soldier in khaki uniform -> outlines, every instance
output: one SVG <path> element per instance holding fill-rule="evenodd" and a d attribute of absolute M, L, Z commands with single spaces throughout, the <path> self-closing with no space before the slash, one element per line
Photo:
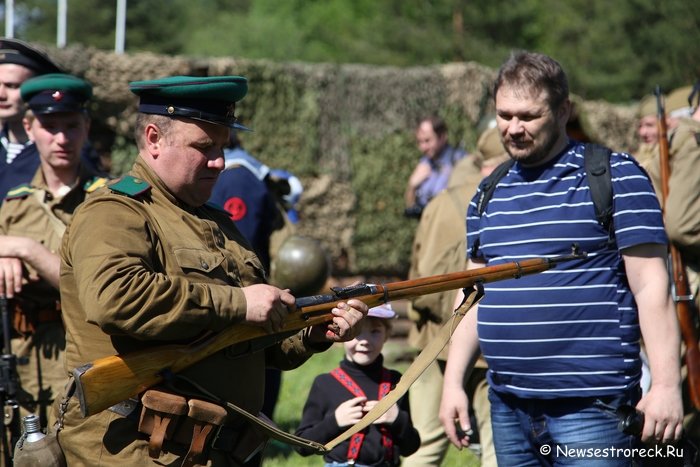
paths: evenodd
<path fill-rule="evenodd" d="M 47 409 L 66 381 L 65 373 L 61 371 L 65 341 L 64 331 L 61 321 L 59 289 L 59 250 L 62 236 L 76 209 L 89 193 L 106 180 L 97 178 L 80 164 L 80 150 L 88 137 L 89 121 L 86 105 L 92 93 L 90 85 L 81 79 L 66 74 L 48 74 L 26 80 L 20 88 L 22 97 L 29 109 L 23 120 L 26 132 L 39 151 L 40 165 L 31 182 L 11 189 L 0 209 L 0 293 L 6 295 L 13 310 L 15 334 L 10 346 L 19 359 L 17 367 L 21 388 L 18 398 L 24 413 L 37 411 L 45 428 L 47 422 Z"/>
<path fill-rule="evenodd" d="M 664 218 L 666 230 L 669 238 L 679 250 L 684 261 L 691 291 L 695 298 L 695 305 L 700 308 L 700 192 L 697 187 L 700 182 L 700 104 L 699 100 L 700 80 L 694 87 L 681 88 L 685 93 L 685 99 L 678 98 L 672 103 L 667 102 L 667 107 L 685 109 L 688 105 L 693 111 L 690 117 L 680 117 L 673 131 L 669 131 L 669 178 L 668 182 L 669 192 L 664 207 Z M 684 404 L 686 415 L 684 421 L 684 429 L 688 437 L 697 445 L 700 440 L 700 418 L 688 400 Z M 660 156 L 658 151 L 645 166 L 654 185 L 657 195 L 662 200 L 660 169 Z M 687 387 L 686 379 L 683 383 L 684 395 Z M 683 368 L 684 379 L 687 368 Z"/>
<path fill-rule="evenodd" d="M 646 95 L 640 102 L 637 114 L 637 134 L 639 138 L 639 147 L 632 153 L 640 164 L 644 164 L 658 153 L 658 133 L 657 120 L 656 97 L 653 95 Z"/>
<path fill-rule="evenodd" d="M 207 334 L 244 322 L 276 332 L 295 301 L 292 294 L 267 284 L 261 262 L 226 212 L 205 204 L 224 165 L 223 149 L 228 143 L 230 127 L 238 127 L 234 115 L 235 104 L 248 92 L 245 77 L 227 76 L 203 78 L 182 76 L 130 83 L 131 90 L 140 97 L 136 134 L 139 156 L 130 172 L 84 203 L 67 231 L 61 252 L 61 292 L 67 335 L 66 372 L 101 357 L 174 343 L 189 343 Z M 176 375 L 198 384 L 196 395 L 186 394 L 192 403 L 202 390 L 256 415 L 262 409 L 265 365 L 286 369 L 296 368 L 314 353 L 325 350 L 334 342 L 353 338 L 354 326 L 368 310 L 362 302 L 351 300 L 337 304 L 332 325 L 314 326 L 265 349 L 252 352 L 248 343 L 231 346 L 202 360 Z M 130 413 L 125 403 L 83 419 L 76 396 L 69 399 L 65 410 L 55 403 L 56 414 L 64 424 L 57 436 L 69 465 L 181 465 L 198 433 L 190 431 L 189 439 L 167 440 L 149 452 L 149 436 L 138 431 L 139 410 Z M 243 432 L 252 431 L 239 416 L 229 412 L 219 436 L 206 438 L 204 456 L 198 463 L 213 465 L 239 465 L 231 451 Z"/>
<path fill-rule="evenodd" d="M 470 157 L 461 159 L 454 168 L 449 180 L 448 188 L 430 201 L 423 212 L 414 239 L 409 279 L 457 271 L 466 270 L 466 235 L 464 218 L 468 202 L 476 191 L 479 181 L 507 158 L 496 128 L 491 128 L 483 132 L 477 143 L 477 151 Z M 441 400 L 443 373 L 448 351 L 447 346 L 435 362 L 431 364 L 411 388 L 410 395 L 411 412 L 414 425 L 421 435 L 421 447 L 416 453 L 404 459 L 403 466 L 440 466 L 450 443 L 437 416 Z M 422 349 L 436 336 L 442 326 L 451 316 L 457 291 L 426 295 L 410 302 L 409 315 L 413 322 L 409 332 L 408 342 L 413 348 Z M 486 365 L 481 359 L 479 368 L 466 383 L 470 395 L 474 395 L 474 403 L 480 438 L 482 467 L 496 466 L 490 426 L 490 406 L 487 396 L 488 387 L 485 378 Z"/>
<path fill-rule="evenodd" d="M 32 77 L 48 73 L 62 73 L 60 67 L 43 51 L 26 42 L 13 38 L 1 37 L 0 42 L 0 204 L 11 187 L 29 182 L 40 164 L 39 156 L 35 146 L 26 133 L 22 120 L 26 110 L 20 94 L 20 87 L 23 82 Z"/>
<path fill-rule="evenodd" d="M 668 199 L 664 204 L 664 221 L 669 238 L 679 249 L 688 267 L 694 272 L 700 271 L 700 192 L 697 187 L 700 180 L 700 107 L 697 102 L 698 96 L 697 92 L 693 95 L 696 100 L 693 104 L 693 113 L 688 117 L 681 117 L 673 131 L 669 131 L 669 156 L 670 174 L 668 182 L 669 190 Z M 657 193 L 661 198 L 660 158 L 658 152 L 645 166 L 651 178 Z M 690 94 L 693 87 L 686 87 L 685 105 L 690 108 Z"/>

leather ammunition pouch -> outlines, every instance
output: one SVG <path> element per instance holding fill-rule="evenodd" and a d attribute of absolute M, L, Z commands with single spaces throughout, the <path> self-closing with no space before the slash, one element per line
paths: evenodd
<path fill-rule="evenodd" d="M 182 465 L 187 466 L 206 464 L 209 454 L 209 449 L 224 451 L 241 463 L 249 459 L 265 446 L 267 437 L 249 424 L 237 418 L 238 424 L 227 424 L 228 414 L 224 407 L 204 400 L 184 397 L 161 389 L 152 389 L 145 392 L 141 399 L 142 407 L 138 430 L 149 436 L 149 455 L 153 458 L 159 458 L 165 440 L 187 447 L 187 453 Z"/>
<path fill-rule="evenodd" d="M 18 334 L 24 337 L 34 334 L 38 326 L 43 323 L 52 322 L 60 322 L 62 318 L 61 315 L 61 306 L 60 301 L 56 300 L 50 307 L 45 304 L 39 305 L 32 301 L 19 298 L 15 298 L 11 300 L 12 311 L 13 327 Z"/>

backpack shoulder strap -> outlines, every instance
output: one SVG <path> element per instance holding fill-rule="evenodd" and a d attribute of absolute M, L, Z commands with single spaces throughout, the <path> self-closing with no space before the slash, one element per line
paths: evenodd
<path fill-rule="evenodd" d="M 480 216 L 483 214 L 489 201 L 492 197 L 498 183 L 508 172 L 514 164 L 514 160 L 510 159 L 505 161 L 496 167 L 493 172 L 482 180 L 479 185 L 480 195 L 477 201 L 477 210 Z"/>
<path fill-rule="evenodd" d="M 611 240 L 614 236 L 614 230 L 612 222 L 613 214 L 613 204 L 612 181 L 610 163 L 610 156 L 612 151 L 609 148 L 595 144 L 585 144 L 584 159 L 584 165 L 590 188 L 590 192 L 594 204 L 597 222 L 609 232 Z"/>
<path fill-rule="evenodd" d="M 483 214 L 490 200 L 493 196 L 495 190 L 498 183 L 508 172 L 515 163 L 514 159 L 510 159 L 505 161 L 496 167 L 493 172 L 482 180 L 479 185 L 479 196 L 477 200 L 477 211 L 480 217 Z M 477 239 L 473 246 L 473 251 L 475 255 L 480 246 L 480 239 Z"/>

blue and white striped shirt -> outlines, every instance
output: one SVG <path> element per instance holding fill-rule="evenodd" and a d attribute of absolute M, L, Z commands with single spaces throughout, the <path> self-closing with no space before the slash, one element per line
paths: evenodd
<path fill-rule="evenodd" d="M 584 166 L 584 145 L 573 141 L 555 161 L 536 168 L 525 168 L 516 163 L 500 181 L 483 215 L 479 217 L 476 207 L 477 194 L 470 204 L 467 215 L 467 252 L 470 257 L 484 260 L 490 265 L 535 257 L 550 257 L 569 253 L 574 242 L 589 254 L 586 259 L 559 264 L 555 269 L 517 279 L 491 283 L 486 286 L 486 295 L 478 307 L 478 332 L 482 352 L 489 365 L 489 384 L 497 391 L 530 398 L 572 397 L 617 394 L 636 384 L 640 377 L 639 341 L 640 333 L 636 303 L 627 283 L 620 250 L 645 243 L 667 243 L 660 207 L 647 175 L 628 154 L 614 152 L 611 156 L 615 238 L 617 245 L 609 245 L 607 232 L 597 221 Z"/>

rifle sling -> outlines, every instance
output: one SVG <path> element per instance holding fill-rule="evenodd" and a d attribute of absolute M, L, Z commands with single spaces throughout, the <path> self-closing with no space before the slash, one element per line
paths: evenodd
<path fill-rule="evenodd" d="M 370 425 L 383 414 L 405 394 L 413 383 L 437 357 L 449 340 L 454 330 L 470 308 L 478 302 L 483 296 L 483 286 L 478 282 L 476 288 L 467 295 L 465 288 L 465 298 L 461 305 L 455 310 L 451 319 L 444 324 L 436 338 L 431 341 L 419 354 L 403 375 L 396 386 L 383 398 L 357 423 L 340 435 L 325 445 L 295 435 L 282 430 L 232 403 L 220 399 L 193 381 L 180 375 L 170 373 L 166 379 L 166 386 L 178 393 L 186 395 L 201 397 L 203 395 L 227 407 L 253 424 L 270 438 L 290 445 L 312 449 L 319 453 L 328 452 L 347 439 Z M 184 382 L 191 386 L 196 391 L 187 391 L 180 386 L 176 386 L 176 382 Z"/>
<path fill-rule="evenodd" d="M 165 386 L 179 394 L 192 397 L 200 397 L 205 396 L 220 404 L 224 405 L 231 410 L 253 424 L 253 427 L 262 431 L 268 437 L 290 445 L 313 449 L 318 452 L 325 452 L 323 445 L 317 442 L 305 439 L 284 431 L 269 423 L 259 417 L 232 403 L 219 398 L 195 382 L 178 374 L 169 374 L 165 381 Z M 186 383 L 196 390 L 190 392 L 175 383 L 182 382 Z"/>

